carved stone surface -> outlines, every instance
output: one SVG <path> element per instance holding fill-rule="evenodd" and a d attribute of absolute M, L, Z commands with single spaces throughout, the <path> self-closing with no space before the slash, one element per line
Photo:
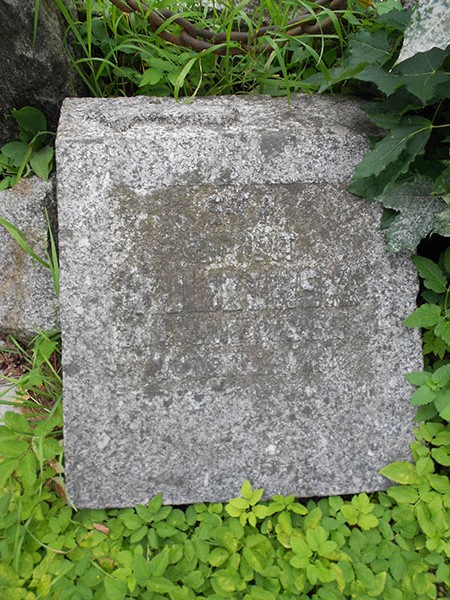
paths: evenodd
<path fill-rule="evenodd" d="M 144 502 L 161 491 L 167 504 L 225 500 L 236 495 L 244 479 L 272 494 L 325 495 L 382 489 L 388 484 L 377 471 L 391 461 L 409 459 L 413 412 L 403 372 L 421 367 L 421 346 L 418 334 L 401 326 L 402 319 L 414 308 L 417 289 L 415 270 L 407 256 L 386 256 L 378 210 L 344 191 L 355 166 L 367 150 L 368 121 L 354 101 L 321 97 L 294 96 L 291 101 L 261 97 L 201 98 L 188 105 L 157 98 L 65 100 L 57 142 L 63 348 L 66 468 L 69 495 L 77 506 L 124 506 Z"/>
<path fill-rule="evenodd" d="M 54 328 L 57 324 L 56 309 L 57 304 L 50 272 L 31 258 L 0 224 L 0 331 L 11 334 L 21 339 L 29 339 L 35 336 L 38 330 L 46 330 Z M 37 255 L 45 259 L 48 243 L 48 228 L 45 215 L 46 208 L 51 218 L 55 207 L 54 180 L 46 182 L 36 177 L 28 179 L 23 179 L 12 189 L 0 192 L 0 216 L 10 222 L 22 232 Z"/>

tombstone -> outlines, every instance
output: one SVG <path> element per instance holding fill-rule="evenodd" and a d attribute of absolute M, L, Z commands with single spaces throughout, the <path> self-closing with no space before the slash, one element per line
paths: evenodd
<path fill-rule="evenodd" d="M 422 368 L 419 333 L 405 329 L 400 323 L 415 307 L 418 280 L 408 256 L 387 256 L 379 227 L 380 209 L 345 192 L 354 168 L 368 149 L 369 122 L 354 100 L 294 95 L 290 101 L 262 96 L 206 98 L 187 104 L 159 98 L 65 100 L 57 140 L 66 465 L 69 498 L 79 507 L 120 507 L 144 503 L 160 491 L 168 504 L 226 500 L 237 495 L 245 478 L 267 493 L 304 497 L 381 490 L 389 484 L 377 471 L 389 462 L 409 459 L 414 410 L 409 404 L 411 390 L 402 373 Z"/>

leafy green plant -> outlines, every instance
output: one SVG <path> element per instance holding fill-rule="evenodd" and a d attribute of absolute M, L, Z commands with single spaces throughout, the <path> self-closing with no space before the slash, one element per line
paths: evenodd
<path fill-rule="evenodd" d="M 309 91 L 312 87 L 304 84 L 304 80 L 314 73 L 327 70 L 341 53 L 348 30 L 360 25 L 365 17 L 361 8 L 354 7 L 343 12 L 340 21 L 332 11 L 323 9 L 325 15 L 332 18 L 335 28 L 334 32 L 307 35 L 296 38 L 283 32 L 288 21 L 299 7 L 298 2 L 275 3 L 261 0 L 251 20 L 243 10 L 247 2 L 225 5 L 219 11 L 213 5 L 209 8 L 196 8 L 194 3 L 186 3 L 177 15 L 190 20 L 198 26 L 220 32 L 229 32 L 235 26 L 241 24 L 251 32 L 261 27 L 264 14 L 268 14 L 279 33 L 269 39 L 261 38 L 260 44 L 269 44 L 269 51 L 262 53 L 251 50 L 241 56 L 233 56 L 230 51 L 219 57 L 209 49 L 198 52 L 189 48 L 173 46 L 164 41 L 150 29 L 145 14 L 133 13 L 126 15 L 106 0 L 90 1 L 85 2 L 85 15 L 78 21 L 67 9 L 62 0 L 56 0 L 77 46 L 71 56 L 72 64 L 87 85 L 92 95 L 109 97 L 121 95 L 184 96 L 228 94 L 250 92 L 285 94 L 295 90 Z M 170 18 L 160 29 L 177 32 L 177 27 Z M 150 8 L 166 8 L 170 3 L 153 3 Z M 301 3 L 301 7 L 312 10 L 310 0 Z M 231 51 L 233 43 L 227 42 L 221 45 Z"/>
<path fill-rule="evenodd" d="M 19 140 L 7 142 L 0 149 L 0 191 L 15 185 L 22 177 L 26 177 L 33 173 L 46 180 L 53 168 L 54 150 L 50 142 L 54 134 L 48 131 L 45 116 L 38 109 L 31 107 L 25 107 L 18 110 L 12 110 L 11 114 L 19 126 Z"/>
<path fill-rule="evenodd" d="M 190 505 L 183 509 L 164 505 L 162 497 L 157 495 L 147 504 L 125 509 L 77 511 L 67 504 L 64 485 L 59 335 L 39 334 L 29 350 L 15 343 L 14 348 L 28 360 L 28 371 L 16 382 L 22 414 L 7 412 L 0 430 L 0 592 L 3 599 L 122 600 L 133 598 L 152 600 L 238 599 L 247 600 L 345 600 L 349 598 L 373 598 L 399 600 L 422 600 L 447 597 L 450 586 L 449 556 L 450 510 L 450 425 L 433 412 L 433 421 L 421 424 L 412 447 L 414 463 L 398 462 L 383 468 L 381 474 L 399 484 L 375 495 L 359 494 L 350 498 L 332 497 L 300 503 L 293 497 L 274 496 L 270 501 L 262 501 L 263 489 L 254 490 L 248 481 L 242 485 L 241 496 L 224 503 Z M 426 284 L 425 297 L 439 306 L 443 317 L 448 279 L 442 269 L 449 258 L 447 251 L 437 264 L 421 258 L 414 259 Z M 448 367 L 442 364 L 434 371 L 433 376 Z M 439 375 L 434 383 L 447 380 Z"/>
<path fill-rule="evenodd" d="M 403 321 L 405 326 L 423 329 L 424 355 L 431 357 L 426 371 L 410 373 L 406 375 L 409 382 L 418 387 L 412 398 L 412 404 L 420 407 L 418 419 L 432 419 L 438 415 L 445 420 L 450 421 L 450 316 L 449 312 L 450 276 L 450 247 L 442 255 L 438 264 L 425 257 L 415 256 L 413 259 L 423 283 L 425 289 L 422 294 L 424 302 L 409 316 Z"/>
<path fill-rule="evenodd" d="M 449 125 L 450 117 L 448 100 L 450 96 L 449 63 L 449 49 L 436 48 L 417 54 L 398 64 L 396 60 L 403 40 L 403 33 L 410 18 L 408 12 L 391 6 L 382 11 L 377 18 L 349 37 L 347 50 L 339 64 L 324 74 L 317 74 L 308 79 L 305 83 L 315 83 L 318 91 L 341 90 L 365 95 L 373 100 L 364 107 L 374 123 L 382 130 L 381 137 L 357 166 L 349 190 L 355 194 L 367 199 L 380 201 L 386 209 L 383 223 L 389 251 L 414 250 L 422 238 L 432 232 L 450 236 L 450 211 L 447 207 L 450 197 Z"/>

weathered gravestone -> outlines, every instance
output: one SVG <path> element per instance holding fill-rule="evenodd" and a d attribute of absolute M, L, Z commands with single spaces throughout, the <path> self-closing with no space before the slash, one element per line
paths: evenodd
<path fill-rule="evenodd" d="M 168 504 L 223 500 L 235 496 L 245 478 L 270 494 L 321 495 L 377 490 L 388 485 L 377 471 L 392 460 L 408 459 L 413 411 L 409 405 L 410 389 L 401 374 L 421 366 L 420 338 L 400 325 L 403 318 L 414 308 L 417 291 L 415 272 L 407 257 L 387 257 L 378 224 L 380 211 L 344 191 L 355 166 L 367 149 L 368 121 L 353 101 L 322 97 L 294 96 L 291 101 L 261 97 L 201 98 L 188 105 L 157 98 L 65 100 L 57 141 L 63 347 L 66 467 L 69 494 L 77 506 L 124 506 L 144 502 L 160 491 Z"/>

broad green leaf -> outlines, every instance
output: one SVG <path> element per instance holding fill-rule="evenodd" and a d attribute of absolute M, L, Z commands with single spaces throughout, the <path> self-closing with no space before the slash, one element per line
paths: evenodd
<path fill-rule="evenodd" d="M 414 256 L 413 260 L 419 274 L 424 280 L 424 286 L 438 293 L 446 292 L 447 287 L 447 278 L 438 265 L 431 260 L 422 256 Z"/>
<path fill-rule="evenodd" d="M 445 51 L 435 48 L 423 54 L 419 54 L 408 60 L 397 65 L 392 71 L 393 78 L 398 80 L 407 87 L 408 91 L 417 97 L 425 104 L 432 99 L 439 84 L 448 82 L 448 74 L 439 70 L 443 63 L 445 58 Z"/>
<path fill-rule="evenodd" d="M 395 500 L 399 504 L 414 504 L 419 498 L 417 490 L 413 487 L 409 486 L 394 486 L 387 489 L 387 494 Z"/>
<path fill-rule="evenodd" d="M 18 457 L 24 454 L 28 450 L 29 446 L 26 442 L 16 439 L 14 440 L 2 440 L 0 448 L 0 455 L 6 457 Z"/>
<path fill-rule="evenodd" d="M 314 551 L 317 551 L 320 546 L 328 539 L 328 534 L 322 526 L 318 526 L 317 528 L 313 529 L 308 529 L 306 532 L 306 538 L 309 548 Z"/>
<path fill-rule="evenodd" d="M 414 372 L 406 373 L 405 377 L 409 383 L 415 386 L 419 386 L 426 385 L 431 379 L 431 374 L 423 371 Z"/>
<path fill-rule="evenodd" d="M 213 586 L 218 593 L 224 593 L 229 594 L 236 591 L 241 588 L 242 581 L 240 575 L 236 570 L 230 569 L 220 570 L 215 573 L 212 579 Z"/>
<path fill-rule="evenodd" d="M 156 85 L 161 79 L 163 75 L 162 71 L 156 68 L 150 68 L 145 70 L 143 74 L 140 82 L 138 87 L 143 87 L 149 85 Z"/>
<path fill-rule="evenodd" d="M 214 548 L 211 552 L 208 560 L 211 565 L 216 568 L 221 566 L 228 558 L 231 554 L 224 548 Z"/>
<path fill-rule="evenodd" d="M 433 448 L 431 452 L 431 454 L 434 460 L 440 464 L 447 467 L 450 467 L 450 453 L 442 448 Z M 450 401 L 449 403 L 449 408 L 450 406 Z"/>
<path fill-rule="evenodd" d="M 5 458 L 0 464 L 0 489 L 4 486 L 6 482 L 17 467 L 19 463 L 17 458 Z M 2 441 L 2 447 L 5 442 Z"/>
<path fill-rule="evenodd" d="M 110 577 L 104 577 L 104 584 L 106 595 L 106 600 L 125 600 L 127 596 L 127 589 L 126 582 L 121 580 Z"/>
<path fill-rule="evenodd" d="M 434 383 L 441 388 L 450 382 L 450 364 L 440 367 L 432 374 L 431 378 L 433 383 Z"/>
<path fill-rule="evenodd" d="M 9 428 L 17 432 L 27 432 L 30 428 L 27 419 L 24 415 L 14 412 L 10 411 L 5 413 L 3 419 L 4 417 L 4 424 Z M 1 452 L 1 445 L 0 447 L 0 454 Z"/>
<path fill-rule="evenodd" d="M 435 223 L 433 228 L 433 232 L 444 237 L 450 237 L 450 208 L 446 208 L 446 209 L 437 215 Z"/>
<path fill-rule="evenodd" d="M 253 492 L 252 487 L 249 481 L 245 480 L 241 487 L 240 492 L 241 496 L 246 499 L 249 500 L 251 499 Z"/>
<path fill-rule="evenodd" d="M 434 182 L 432 193 L 436 195 L 440 195 L 441 196 L 450 193 L 450 164 L 448 160 L 444 163 L 448 165 L 437 178 Z M 450 272 L 447 268 L 447 273 L 450 273 Z"/>
<path fill-rule="evenodd" d="M 444 393 L 440 394 L 438 398 L 434 401 L 434 405 L 440 416 L 447 421 L 450 421 L 450 390 L 448 390 Z"/>
<path fill-rule="evenodd" d="M 264 575 L 265 568 L 269 565 L 262 560 L 261 554 L 251 548 L 244 547 L 242 553 L 250 567 L 257 573 Z"/>
<path fill-rule="evenodd" d="M 443 317 L 438 320 L 434 330 L 435 334 L 441 337 L 449 348 L 450 346 L 450 321 Z"/>
<path fill-rule="evenodd" d="M 249 600 L 276 600 L 277 596 L 270 591 L 263 588 L 259 586 L 250 586 L 249 590 L 250 594 Z"/>
<path fill-rule="evenodd" d="M 390 96 L 394 91 L 403 85 L 402 80 L 378 65 L 373 65 L 366 68 L 359 73 L 355 74 L 353 77 L 358 80 L 374 83 L 386 96 Z M 376 123 L 380 126 L 383 126 L 379 123 Z M 399 119 L 397 116 L 397 122 Z"/>
<path fill-rule="evenodd" d="M 349 187 L 349 191 L 368 199 L 372 199 L 386 192 L 386 188 L 392 187 L 395 181 L 406 171 L 413 160 L 423 153 L 431 133 L 432 123 L 427 119 L 417 116 L 405 116 L 389 133 L 368 152 L 357 166 L 351 183 Z"/>
<path fill-rule="evenodd" d="M 418 328 L 416 327 L 427 328 L 434 327 L 439 321 L 441 317 L 441 307 L 433 304 L 424 304 L 419 307 L 403 321 L 403 326 Z"/>
<path fill-rule="evenodd" d="M 24 142 L 18 141 L 12 141 L 7 143 L 2 146 L 2 152 L 11 162 L 15 167 L 19 167 L 24 159 L 27 153 L 28 148 L 28 144 Z"/>
<path fill-rule="evenodd" d="M 21 129 L 32 134 L 35 134 L 39 132 L 43 132 L 47 130 L 47 125 L 46 118 L 40 110 L 36 108 L 27 106 L 17 110 L 12 110 L 11 113 Z"/>
<path fill-rule="evenodd" d="M 151 559 L 148 568 L 150 574 L 154 577 L 160 577 L 163 575 L 169 564 L 169 557 L 170 553 L 168 545 L 164 549 Z"/>
<path fill-rule="evenodd" d="M 358 521 L 357 522 L 359 526 L 363 531 L 367 531 L 376 527 L 377 527 L 379 522 L 376 516 L 372 514 L 363 514 L 358 517 Z"/>
<path fill-rule="evenodd" d="M 420 501 L 415 507 L 415 513 L 420 526 L 422 530 L 427 536 L 431 538 L 435 536 L 436 532 L 435 523 L 434 525 L 433 520 L 427 507 L 423 501 Z"/>
<path fill-rule="evenodd" d="M 380 470 L 380 474 L 385 477 L 397 483 L 404 484 L 413 484 L 417 482 L 417 474 L 414 465 L 408 462 L 404 461 L 400 461 L 395 463 L 388 465 Z"/>
<path fill-rule="evenodd" d="M 422 176 L 417 176 L 411 181 L 395 184 L 377 198 L 385 207 L 399 212 L 391 219 L 388 226 L 384 231 L 387 242 L 387 248 L 389 252 L 396 252 L 404 250 L 415 251 L 420 241 L 433 231 L 437 215 L 441 212 L 445 205 L 441 199 L 431 195 L 432 181 Z"/>
<path fill-rule="evenodd" d="M 30 159 L 30 165 L 35 174 L 45 180 L 48 180 L 52 167 L 54 151 L 50 146 L 46 146 L 41 149 L 37 151 L 32 153 Z"/>
<path fill-rule="evenodd" d="M 411 399 L 411 404 L 414 406 L 419 406 L 429 404 L 433 402 L 437 396 L 436 392 L 430 389 L 428 386 L 425 385 L 418 388 L 413 395 Z"/>
<path fill-rule="evenodd" d="M 432 48 L 438 48 L 445 49 L 449 43 L 450 19 L 450 14 L 448 0 L 421 0 L 415 6 L 411 17 L 411 21 L 405 31 L 405 35 L 402 49 L 396 63 L 398 64 L 419 53 L 425 52 Z"/>
<path fill-rule="evenodd" d="M 149 591 L 157 592 L 161 594 L 165 594 L 171 592 L 178 587 L 169 579 L 164 577 L 160 577 L 152 576 L 147 582 L 146 586 Z"/>

